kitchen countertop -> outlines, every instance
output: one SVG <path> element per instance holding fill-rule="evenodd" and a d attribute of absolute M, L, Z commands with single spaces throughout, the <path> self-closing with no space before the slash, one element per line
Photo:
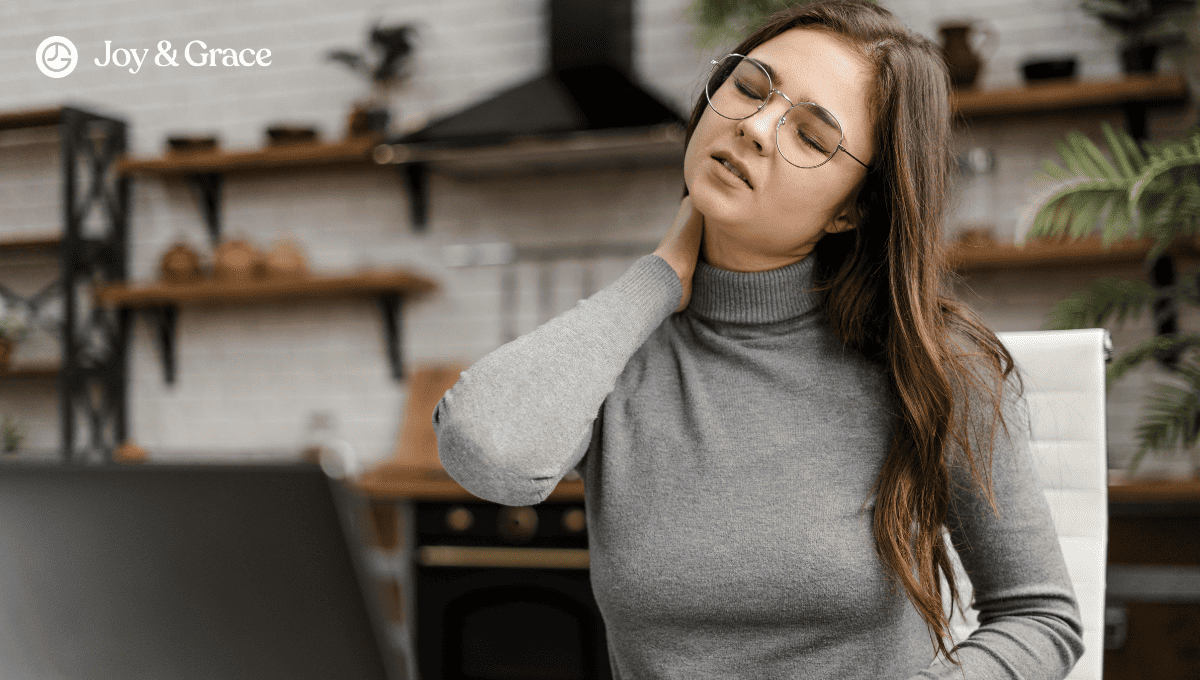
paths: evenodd
<path fill-rule="evenodd" d="M 479 499 L 459 485 L 442 468 L 405 467 L 384 465 L 362 475 L 355 483 L 360 492 L 373 500 L 420 501 L 439 501 L 452 500 L 475 501 Z M 547 499 L 551 501 L 582 501 L 584 497 L 584 485 L 582 480 L 563 479 Z"/>
<path fill-rule="evenodd" d="M 375 500 L 478 500 L 475 496 L 460 486 L 442 468 L 410 467 L 385 465 L 365 473 L 355 484 L 363 494 Z M 1108 488 L 1109 505 L 1137 507 L 1147 505 L 1195 505 L 1200 512 L 1200 477 L 1185 479 L 1150 479 L 1124 480 L 1115 475 Z M 563 479 L 547 499 L 555 501 L 578 501 L 584 499 L 584 485 L 582 480 Z"/>

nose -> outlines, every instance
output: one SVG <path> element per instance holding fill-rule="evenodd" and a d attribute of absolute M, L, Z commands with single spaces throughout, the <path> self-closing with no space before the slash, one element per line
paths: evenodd
<path fill-rule="evenodd" d="M 766 103 L 758 112 L 738 122 L 737 128 L 740 134 L 756 145 L 756 149 L 760 153 L 770 153 L 776 149 L 775 140 L 778 121 L 790 108 L 788 101 L 776 91 L 772 91 L 771 95 Z"/>

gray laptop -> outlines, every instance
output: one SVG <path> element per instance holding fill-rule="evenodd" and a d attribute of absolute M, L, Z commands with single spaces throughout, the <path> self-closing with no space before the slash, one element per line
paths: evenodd
<path fill-rule="evenodd" d="M 105 680 L 344 679 L 378 680 L 401 677 L 388 654 L 380 614 L 373 598 L 364 598 L 362 561 L 345 519 L 344 490 L 314 465 L 200 465 L 72 466 L 0 463 L 0 678 L 7 680 Z"/>

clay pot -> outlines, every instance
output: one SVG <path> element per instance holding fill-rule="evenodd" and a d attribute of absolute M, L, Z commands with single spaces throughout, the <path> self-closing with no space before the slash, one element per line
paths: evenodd
<path fill-rule="evenodd" d="M 938 29 L 941 36 L 942 50 L 953 86 L 957 88 L 972 88 L 984 63 L 982 58 L 972 45 L 972 32 L 978 28 L 987 38 L 985 42 L 994 43 L 995 33 L 977 22 L 966 22 L 949 22 L 941 24 Z"/>
<path fill-rule="evenodd" d="M 298 278 L 308 275 L 307 261 L 303 249 L 299 243 L 293 239 L 280 239 L 275 241 L 265 258 L 264 268 L 266 276 L 270 278 Z"/>
<path fill-rule="evenodd" d="M 143 462 L 148 458 L 146 450 L 130 440 L 126 440 L 114 450 L 113 459 L 115 462 L 126 463 L 136 463 Z"/>
<path fill-rule="evenodd" d="M 175 244 L 164 253 L 160 262 L 160 279 L 165 282 L 172 283 L 184 283 L 196 281 L 202 278 L 200 255 L 186 243 L 179 242 Z"/>
<path fill-rule="evenodd" d="M 347 125 L 346 136 L 350 138 L 369 136 L 381 136 L 385 134 L 390 117 L 389 111 L 385 108 L 369 107 L 361 103 L 355 105 L 347 119 Z"/>
<path fill-rule="evenodd" d="M 221 243 L 214 251 L 213 272 L 214 278 L 221 281 L 247 282 L 259 278 L 263 272 L 263 257 L 260 251 L 246 239 L 234 238 Z"/>

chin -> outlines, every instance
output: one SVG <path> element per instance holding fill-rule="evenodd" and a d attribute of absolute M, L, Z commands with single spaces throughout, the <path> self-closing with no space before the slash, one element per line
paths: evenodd
<path fill-rule="evenodd" d="M 689 184 L 689 195 L 696 210 L 703 214 L 707 221 L 729 224 L 739 222 L 746 217 L 745 208 L 735 205 L 719 192 L 707 188 L 702 182 L 697 185 Z"/>

